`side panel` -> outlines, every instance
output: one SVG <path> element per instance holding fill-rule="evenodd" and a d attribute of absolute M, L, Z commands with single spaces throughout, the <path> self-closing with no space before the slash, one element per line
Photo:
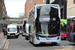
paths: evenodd
<path fill-rule="evenodd" d="M 70 23 L 70 26 L 68 26 L 68 30 L 67 37 L 69 42 L 73 42 L 73 31 L 74 23 Z"/>
<path fill-rule="evenodd" d="M 33 31 L 32 25 L 33 27 L 35 20 L 35 15 L 36 17 L 35 13 L 36 14 L 35 8 L 33 9 L 29 12 L 29 20 L 28 18 L 29 26 L 29 39 L 30 37 L 29 41 L 33 42 L 34 39 L 33 36 L 34 38 L 33 34 L 34 36 Z"/>

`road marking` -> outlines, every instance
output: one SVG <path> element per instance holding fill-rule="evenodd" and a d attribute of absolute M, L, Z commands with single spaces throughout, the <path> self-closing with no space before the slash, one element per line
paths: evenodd
<path fill-rule="evenodd" d="M 9 43 L 9 39 L 8 38 L 4 47 L 5 50 L 9 49 L 8 48 Z"/>
<path fill-rule="evenodd" d="M 75 50 L 75 49 L 52 49 L 55 50 Z"/>

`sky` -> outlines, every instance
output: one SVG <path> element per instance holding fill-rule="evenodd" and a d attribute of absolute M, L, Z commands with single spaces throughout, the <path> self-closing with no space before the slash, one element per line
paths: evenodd
<path fill-rule="evenodd" d="M 24 11 L 25 7 L 25 4 L 26 0 L 5 0 L 5 4 L 7 13 L 7 15 L 14 18 L 14 17 L 17 18 L 18 18 L 20 13 L 24 13 L 25 9 Z"/>

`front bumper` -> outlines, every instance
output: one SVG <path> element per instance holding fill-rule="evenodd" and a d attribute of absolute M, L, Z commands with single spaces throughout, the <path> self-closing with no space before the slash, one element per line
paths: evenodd
<path fill-rule="evenodd" d="M 39 44 L 59 44 L 56 42 L 42 42 Z"/>
<path fill-rule="evenodd" d="M 37 38 L 33 38 L 35 39 L 34 44 L 60 44 L 61 42 L 61 36 L 58 40 L 58 36 L 54 37 L 46 37 L 48 38 L 44 37 L 39 37 L 39 41 Z"/>
<path fill-rule="evenodd" d="M 11 34 L 12 33 L 9 34 L 8 32 L 7 36 L 19 36 L 19 33 L 17 33 Z"/>

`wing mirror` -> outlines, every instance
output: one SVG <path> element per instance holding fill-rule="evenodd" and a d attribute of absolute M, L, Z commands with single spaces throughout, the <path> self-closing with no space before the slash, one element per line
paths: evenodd
<path fill-rule="evenodd" d="M 32 28 L 34 28 L 34 25 L 32 25 Z"/>

